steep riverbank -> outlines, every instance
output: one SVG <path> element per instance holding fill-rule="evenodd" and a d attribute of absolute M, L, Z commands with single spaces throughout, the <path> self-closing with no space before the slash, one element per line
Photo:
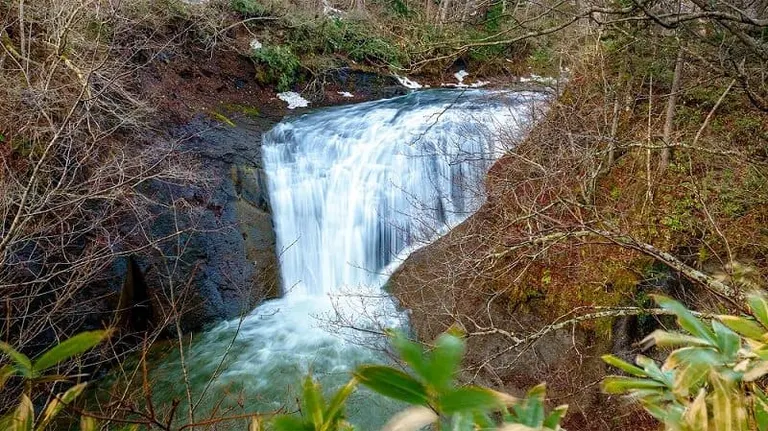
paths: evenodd
<path fill-rule="evenodd" d="M 647 97 L 648 87 L 635 88 L 627 101 L 604 104 L 604 80 L 594 77 L 594 63 L 585 63 L 531 134 L 492 167 L 486 182 L 488 201 L 479 211 L 440 240 L 412 254 L 389 281 L 388 287 L 410 313 L 412 325 L 421 340 L 429 340 L 453 324 L 468 332 L 469 355 L 464 377 L 519 393 L 538 382 L 546 382 L 554 405 L 567 401 L 571 406 L 565 428 L 582 430 L 657 429 L 659 425 L 636 406 L 601 392 L 599 380 L 613 372 L 599 357 L 610 352 L 630 360 L 638 354 L 663 356 L 663 351 L 644 350 L 636 343 L 656 328 L 670 326 L 670 321 L 644 314 L 641 309 L 653 306 L 650 294 L 671 295 L 695 309 L 721 313 L 735 304 L 728 295 L 712 287 L 716 280 L 746 291 L 763 285 L 767 271 L 765 219 L 768 215 L 765 154 L 767 117 L 742 94 L 728 94 L 724 84 L 716 91 L 686 93 L 679 102 L 673 162 L 665 171 L 658 168 L 658 136 L 649 134 L 665 117 L 664 104 Z M 721 102 L 725 104 L 710 128 L 705 120 Z"/>

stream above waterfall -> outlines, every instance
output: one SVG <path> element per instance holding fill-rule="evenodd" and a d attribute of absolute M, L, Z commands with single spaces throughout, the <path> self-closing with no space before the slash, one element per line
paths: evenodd
<path fill-rule="evenodd" d="M 182 400 L 177 417 L 188 418 L 191 403 L 198 421 L 216 411 L 218 416 L 247 412 L 294 411 L 302 376 L 312 373 L 329 392 L 348 380 L 350 371 L 363 362 L 386 362 L 386 342 L 379 334 L 385 328 L 407 326 L 407 315 L 381 290 L 392 270 L 414 249 L 433 240 L 468 217 L 482 204 L 484 178 L 490 166 L 507 148 L 498 137 L 520 135 L 541 96 L 535 93 L 470 90 L 433 90 L 416 92 L 397 98 L 324 109 L 285 120 L 263 136 L 262 149 L 278 251 L 284 297 L 264 303 L 243 318 L 219 324 L 196 336 L 183 350 L 183 355 L 176 351 L 154 365 L 151 375 L 155 405 L 167 404 L 173 399 Z M 377 430 L 401 406 L 361 389 L 351 398 L 348 409 L 349 420 L 361 430 Z M 232 424 L 232 429 L 242 429 L 242 424 Z"/>

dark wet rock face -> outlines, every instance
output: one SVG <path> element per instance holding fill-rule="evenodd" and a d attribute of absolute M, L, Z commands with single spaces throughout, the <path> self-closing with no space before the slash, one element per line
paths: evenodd
<path fill-rule="evenodd" d="M 186 138 L 182 150 L 191 154 L 200 164 L 199 168 L 206 180 L 206 184 L 181 185 L 157 182 L 149 183 L 142 192 L 154 202 L 155 218 L 151 226 L 151 235 L 154 239 L 172 237 L 150 253 L 137 257 L 153 301 L 152 323 L 156 326 L 168 325 L 166 316 L 175 309 L 181 313 L 181 329 L 186 332 L 219 320 L 233 318 L 248 312 L 262 301 L 279 295 L 277 259 L 274 235 L 260 153 L 261 134 L 274 124 L 273 120 L 262 118 L 237 120 L 236 127 L 200 120 L 191 122 L 175 131 L 176 138 Z M 176 212 L 170 209 L 170 202 L 176 202 Z"/>
<path fill-rule="evenodd" d="M 399 83 L 394 77 L 371 72 L 367 72 L 345 68 L 336 69 L 332 74 L 331 79 L 340 89 L 357 94 L 365 99 L 372 99 L 390 98 L 407 94 L 408 90 Z"/>

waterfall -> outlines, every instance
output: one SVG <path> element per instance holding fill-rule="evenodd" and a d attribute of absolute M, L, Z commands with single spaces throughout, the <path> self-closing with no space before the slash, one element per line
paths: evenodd
<path fill-rule="evenodd" d="M 281 123 L 263 137 L 263 155 L 278 246 L 285 297 L 264 303 L 242 319 L 222 323 L 201 334 L 184 350 L 191 392 L 202 400 L 197 414 L 239 408 L 248 411 L 293 410 L 302 377 L 311 372 L 328 389 L 344 384 L 357 364 L 384 361 L 382 353 L 360 346 L 383 345 L 384 339 L 348 328 L 380 329 L 404 324 L 404 315 L 381 290 L 390 269 L 416 247 L 433 239 L 471 214 L 483 201 L 483 181 L 489 165 L 505 150 L 496 137 L 501 127 L 513 133 L 530 118 L 534 93 L 467 91 L 424 91 L 393 99 L 319 110 Z M 346 409 L 350 419 L 360 430 L 376 430 L 402 406 L 359 389 L 351 398 Z M 187 397 L 181 378 L 181 355 L 174 352 L 155 368 L 152 377 L 157 405 Z M 329 330 L 321 323 L 339 319 L 340 313 L 346 316 Z M 185 403 L 180 403 L 178 417 L 186 417 Z M 245 424 L 233 424 L 230 429 L 244 429 Z"/>
<path fill-rule="evenodd" d="M 287 296 L 319 295 L 362 286 L 380 286 L 386 280 L 382 270 L 407 248 L 431 239 L 473 213 L 482 201 L 482 186 L 485 174 L 500 152 L 494 136 L 499 124 L 514 125 L 513 119 L 530 108 L 530 94 L 491 94 L 477 90 L 417 92 L 404 97 L 326 110 L 281 123 L 263 137 L 264 166 L 269 180 L 269 192 L 277 236 L 282 280 Z"/>

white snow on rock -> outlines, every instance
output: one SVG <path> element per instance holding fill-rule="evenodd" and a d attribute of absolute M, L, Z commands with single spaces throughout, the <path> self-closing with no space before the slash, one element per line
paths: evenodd
<path fill-rule="evenodd" d="M 463 84 L 463 79 L 470 75 L 469 74 L 469 73 L 462 69 L 454 74 L 454 78 L 455 76 L 458 81 L 459 86 L 460 85 Z"/>
<path fill-rule="evenodd" d="M 261 49 L 263 46 L 261 42 L 254 38 L 254 39 L 251 40 L 250 45 L 251 50 L 254 51 Z"/>
<path fill-rule="evenodd" d="M 553 77 L 545 77 L 534 74 L 531 74 L 530 77 L 520 77 L 518 82 L 522 83 L 533 82 L 545 85 L 554 85 L 558 83 L 558 79 Z"/>
<path fill-rule="evenodd" d="M 441 86 L 447 88 L 477 88 L 485 86 L 491 83 L 487 81 L 479 81 L 469 84 L 464 83 L 464 79 L 470 74 L 464 70 L 461 70 L 454 74 L 454 76 L 459 83 L 442 83 Z"/>
<path fill-rule="evenodd" d="M 293 109 L 301 107 L 307 107 L 310 102 L 304 98 L 298 93 L 294 92 L 284 92 L 276 95 L 279 99 L 288 103 L 288 109 Z"/>
<path fill-rule="evenodd" d="M 344 92 L 340 91 L 336 93 L 340 94 L 339 95 L 345 98 L 353 98 L 354 96 L 353 94 L 349 92 Z"/>
<path fill-rule="evenodd" d="M 394 75 L 394 76 L 398 81 L 400 84 L 407 88 L 412 89 L 419 89 L 423 87 L 422 85 L 414 81 L 413 81 L 406 77 L 402 77 L 398 75 Z"/>

